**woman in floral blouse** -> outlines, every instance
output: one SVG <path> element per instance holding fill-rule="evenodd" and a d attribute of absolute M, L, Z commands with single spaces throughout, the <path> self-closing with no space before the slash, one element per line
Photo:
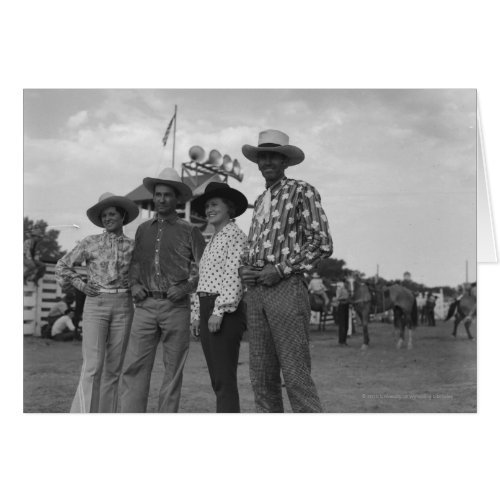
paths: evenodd
<path fill-rule="evenodd" d="M 133 306 L 129 288 L 128 275 L 134 241 L 123 234 L 123 226 L 134 220 L 139 215 L 138 207 L 128 198 L 106 193 L 100 197 L 99 202 L 87 210 L 87 216 L 96 226 L 106 229 L 103 233 L 86 237 L 71 251 L 58 261 L 56 268 L 57 277 L 65 287 L 71 285 L 87 295 L 83 316 L 82 341 L 83 364 L 79 384 L 71 408 L 71 412 L 117 412 L 118 384 L 123 362 L 133 315 Z M 72 267 L 76 264 L 84 262 L 87 268 L 87 284 Z"/>
<path fill-rule="evenodd" d="M 215 228 L 215 232 L 206 248 L 200 261 L 199 282 L 197 291 L 198 299 L 194 301 L 193 319 L 193 332 L 200 337 L 210 376 L 212 387 L 216 396 L 216 412 L 221 413 L 240 413 L 240 407 L 237 383 L 237 368 L 241 338 L 246 328 L 246 321 L 242 302 L 243 288 L 238 272 L 247 239 L 246 234 L 231 220 L 245 212 L 249 203 L 243 194 L 224 183 L 213 182 L 208 184 L 204 194 L 192 202 L 192 208 L 199 214 L 205 214 L 208 220 Z"/>

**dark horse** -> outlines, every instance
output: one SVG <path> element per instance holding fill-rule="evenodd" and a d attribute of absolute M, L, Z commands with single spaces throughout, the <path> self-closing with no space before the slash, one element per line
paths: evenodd
<path fill-rule="evenodd" d="M 412 330 L 416 327 L 418 320 L 418 313 L 416 300 L 412 292 L 406 288 L 397 284 L 381 287 L 376 287 L 371 290 L 367 284 L 358 279 L 350 278 L 348 281 L 348 287 L 350 294 L 350 302 L 353 306 L 361 322 L 363 333 L 363 342 L 362 349 L 366 349 L 370 341 L 368 327 L 370 312 L 374 309 L 378 312 L 382 312 L 392 308 L 394 315 L 394 326 L 399 329 L 399 338 L 397 344 L 397 349 L 403 345 L 405 336 L 405 328 L 408 329 L 408 337 L 407 348 L 412 349 Z"/>
<path fill-rule="evenodd" d="M 313 293 L 309 293 L 309 299 L 311 311 L 320 312 L 320 319 L 318 325 L 318 330 L 324 330 L 326 327 L 326 322 L 328 313 L 327 306 L 322 296 L 318 294 Z"/>
<path fill-rule="evenodd" d="M 468 294 L 462 296 L 460 300 L 456 301 L 451 304 L 445 321 L 449 319 L 454 315 L 455 317 L 452 335 L 456 338 L 458 326 L 463 319 L 464 321 L 464 325 L 469 339 L 474 339 L 470 331 L 470 327 L 472 320 L 476 315 L 477 300 L 476 299 L 476 290 L 474 286 Z"/>

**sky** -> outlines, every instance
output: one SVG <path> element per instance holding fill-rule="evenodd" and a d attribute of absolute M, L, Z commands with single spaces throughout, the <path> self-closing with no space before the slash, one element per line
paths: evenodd
<path fill-rule="evenodd" d="M 208 151 L 214 148 L 239 160 L 244 176 L 242 184 L 232 179 L 230 184 L 244 193 L 251 203 L 264 189 L 264 181 L 256 166 L 241 154 L 242 144 L 256 145 L 259 131 L 271 128 L 282 130 L 290 136 L 290 143 L 304 150 L 305 162 L 287 169 L 286 176 L 309 182 L 319 190 L 333 237 L 335 257 L 345 260 L 349 268 L 359 270 L 372 277 L 378 268 L 380 275 L 388 279 L 401 279 L 405 271 L 410 271 L 412 279 L 430 286 L 455 285 L 464 281 L 467 260 L 469 282 L 476 279 L 476 90 L 148 90 L 24 90 L 24 215 L 34 219 L 42 219 L 61 231 L 59 241 L 63 249 L 70 250 L 81 238 L 101 231 L 86 218 L 86 211 L 106 191 L 124 196 L 141 184 L 144 177 L 155 176 L 172 162 L 172 134 L 165 149 L 160 141 L 177 104 L 175 167 L 180 174 L 182 162 L 189 161 L 188 149 L 196 144 Z M 250 210 L 237 220 L 241 228 L 248 233 L 251 215 Z M 78 224 L 80 229 L 65 227 Z"/>

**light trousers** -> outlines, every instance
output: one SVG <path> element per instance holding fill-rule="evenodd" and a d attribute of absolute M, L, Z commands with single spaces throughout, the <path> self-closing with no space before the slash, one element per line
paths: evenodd
<path fill-rule="evenodd" d="M 146 412 L 149 394 L 151 375 L 158 345 L 161 341 L 163 348 L 163 356 L 164 374 L 159 396 L 158 412 L 177 412 L 179 407 L 184 366 L 187 358 L 190 341 L 190 305 L 189 296 L 175 303 L 167 299 L 147 298 L 136 305 L 129 343 L 122 380 L 123 388 L 121 403 L 121 412 L 130 413 L 137 413 Z"/>
<path fill-rule="evenodd" d="M 70 411 L 83 413 L 94 412 L 108 413 L 117 411 L 118 393 L 119 380 L 127 346 L 133 314 L 133 303 L 129 293 L 120 293 L 116 294 L 101 294 L 95 297 L 87 297 L 83 314 L 82 337 L 82 344 L 83 364 L 79 383 Z"/>

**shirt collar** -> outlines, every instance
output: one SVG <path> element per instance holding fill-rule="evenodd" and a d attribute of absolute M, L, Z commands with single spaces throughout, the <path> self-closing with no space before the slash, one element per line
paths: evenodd
<path fill-rule="evenodd" d="M 178 214 L 175 212 L 171 214 L 170 214 L 167 216 L 162 218 L 162 220 L 167 222 L 171 224 L 174 224 L 179 218 Z M 151 221 L 151 225 L 155 222 L 159 222 L 159 217 L 157 213 L 156 213 L 154 217 Z"/>
<path fill-rule="evenodd" d="M 288 180 L 287 176 L 284 177 L 277 181 L 269 187 L 264 192 L 263 196 L 267 190 L 270 190 L 271 194 L 273 195 L 277 193 L 282 187 L 284 187 Z"/>
<path fill-rule="evenodd" d="M 104 231 L 104 233 L 103 233 L 105 238 L 112 240 L 122 241 L 123 240 L 125 236 L 123 232 L 120 236 L 118 236 L 114 233 L 108 232 L 109 231 Z"/>

